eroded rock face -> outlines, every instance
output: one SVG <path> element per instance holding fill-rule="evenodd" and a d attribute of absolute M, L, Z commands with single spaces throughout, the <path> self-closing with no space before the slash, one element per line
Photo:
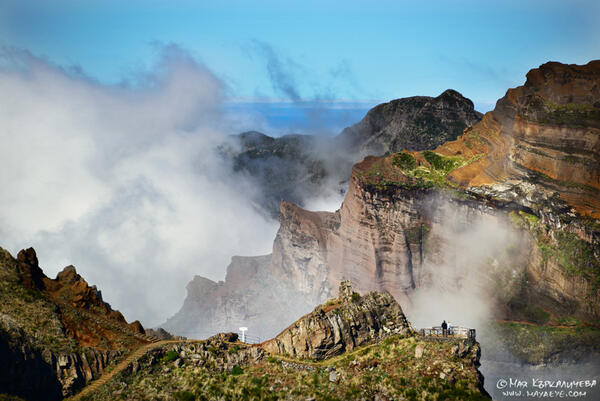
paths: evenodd
<path fill-rule="evenodd" d="M 387 335 L 394 334 L 409 335 L 413 332 L 402 311 L 401 307 L 389 293 L 373 292 L 362 296 L 353 291 L 349 281 L 344 281 L 340 285 L 338 298 L 332 299 L 325 304 L 317 307 L 313 312 L 302 317 L 274 338 L 263 344 L 263 348 L 271 353 L 288 354 L 296 358 L 325 359 L 345 352 L 364 344 L 374 342 Z"/>
<path fill-rule="evenodd" d="M 555 194 L 571 209 L 581 215 L 600 219 L 600 59 L 584 65 L 567 65 L 551 62 L 529 71 L 525 85 L 507 91 L 506 95 L 497 102 L 497 107 L 456 141 L 441 146 L 437 151 L 444 154 L 462 154 L 469 157 L 482 153 L 486 155 L 475 163 L 452 172 L 449 177 L 460 185 L 505 201 L 522 203 L 533 209 L 545 209 L 544 203 Z"/>
<path fill-rule="evenodd" d="M 61 386 L 62 395 L 66 397 L 72 395 L 78 390 L 95 378 L 99 377 L 110 363 L 115 360 L 121 355 L 120 351 L 113 350 L 109 351 L 105 350 L 103 351 L 92 348 L 88 348 L 80 352 L 54 355 L 54 353 L 46 351 L 43 358 L 47 360 L 55 372 L 57 378 Z"/>
<path fill-rule="evenodd" d="M 386 291 L 410 310 L 411 302 L 410 298 L 415 289 L 430 283 L 436 266 L 446 266 L 450 269 L 462 268 L 462 258 L 473 246 L 468 242 L 457 243 L 456 235 L 469 230 L 472 225 L 478 223 L 510 228 L 505 215 L 499 214 L 491 207 L 477 202 L 463 202 L 441 196 L 433 191 L 417 189 L 390 195 L 369 191 L 362 186 L 359 179 L 352 177 L 348 192 L 340 210 L 336 212 L 310 212 L 286 202 L 281 203 L 280 228 L 275 238 L 272 254 L 256 258 L 233 257 L 225 282 L 216 283 L 197 276 L 188 286 L 188 296 L 181 310 L 164 324 L 169 331 L 190 337 L 205 337 L 220 331 L 236 330 L 242 326 L 249 327 L 249 332 L 264 339 L 271 337 L 292 322 L 293 316 L 303 315 L 335 295 L 340 282 L 347 279 L 358 292 Z M 501 239 L 493 239 L 500 249 L 507 245 Z M 484 263 L 483 258 L 469 263 Z M 519 235 L 515 232 L 514 241 L 519 241 Z"/>
<path fill-rule="evenodd" d="M 219 332 L 236 331 L 242 326 L 250 327 L 248 334 L 263 340 L 273 336 L 284 327 L 293 321 L 294 317 L 303 315 L 314 307 L 307 295 L 300 293 L 287 276 L 286 267 L 271 263 L 271 255 L 253 257 L 233 257 L 228 269 L 225 282 L 214 282 L 197 275 L 187 286 L 188 295 L 181 310 L 161 326 L 173 333 L 191 338 L 205 338 Z M 288 268 L 294 269 L 295 265 Z"/>
<path fill-rule="evenodd" d="M 598 113 L 600 60 L 584 66 L 572 66 L 550 63 L 531 71 L 524 86 L 509 90 L 493 111 L 455 140 L 446 143 L 435 150 L 438 155 L 459 158 L 463 161 L 455 168 L 425 183 L 414 176 L 420 168 L 434 169 L 422 152 L 412 152 L 416 167 L 409 174 L 394 164 L 394 157 L 368 157 L 354 166 L 345 200 L 338 212 L 310 212 L 287 202 L 281 203 L 280 226 L 271 255 L 255 258 L 234 257 L 225 282 L 188 287 L 188 298 L 183 308 L 166 326 L 172 332 L 193 336 L 207 326 L 215 332 L 246 326 L 264 338 L 290 323 L 287 310 L 305 313 L 332 296 L 340 281 L 348 279 L 358 291 L 387 290 L 409 311 L 414 290 L 445 278 L 448 272 L 466 286 L 478 287 L 470 279 L 474 275 L 503 269 L 508 273 L 506 278 L 491 276 L 484 278 L 499 287 L 516 288 L 514 278 L 525 272 L 528 278 L 520 286 L 527 289 L 525 299 L 562 314 L 588 320 L 600 317 L 600 295 L 594 283 L 600 257 L 600 234 L 597 221 L 599 146 Z M 514 227 L 509 216 L 510 212 L 525 212 L 540 223 L 531 224 L 526 232 Z M 476 295 L 491 297 L 502 305 L 509 304 L 515 293 L 487 288 Z M 505 233 L 504 237 L 492 237 L 492 245 L 485 249 L 490 233 Z M 562 259 L 584 262 L 565 267 L 558 262 Z M 474 231 L 477 225 L 494 229 Z M 468 232 L 476 232 L 480 238 L 469 238 Z M 555 154 L 555 160 L 549 163 L 549 154 Z M 572 252 L 560 252 L 570 245 Z M 568 240 L 559 241 L 563 233 Z"/>

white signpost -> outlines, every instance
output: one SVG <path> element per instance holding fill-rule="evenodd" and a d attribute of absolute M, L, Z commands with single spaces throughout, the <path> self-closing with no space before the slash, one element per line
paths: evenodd
<path fill-rule="evenodd" d="M 248 329 L 247 327 L 240 327 L 239 330 L 241 331 L 242 335 L 241 341 L 245 343 L 247 341 L 245 341 L 246 339 L 245 334 Z"/>

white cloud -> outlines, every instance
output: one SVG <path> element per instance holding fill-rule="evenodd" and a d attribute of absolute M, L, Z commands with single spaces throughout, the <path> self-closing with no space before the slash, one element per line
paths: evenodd
<path fill-rule="evenodd" d="M 178 309 L 185 295 L 185 286 L 193 275 L 199 274 L 218 279 L 224 277 L 224 269 L 232 255 L 269 253 L 277 225 L 255 212 L 250 203 L 253 187 L 229 176 L 230 168 L 215 153 L 213 148 L 227 137 L 215 127 L 228 126 L 219 113 L 223 85 L 212 73 L 175 46 L 167 46 L 155 70 L 140 77 L 140 86 L 106 86 L 48 63 L 25 52 L 5 49 L 0 58 L 0 158 L 2 165 L 0 172 L 0 245 L 14 252 L 34 245 L 46 274 L 53 276 L 67 264 L 74 264 L 82 276 L 102 290 L 105 299 L 131 319 L 141 319 L 147 326 L 159 323 Z"/>

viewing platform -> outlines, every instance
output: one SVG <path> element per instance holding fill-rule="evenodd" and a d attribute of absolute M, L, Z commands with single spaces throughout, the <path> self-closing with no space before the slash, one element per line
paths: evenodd
<path fill-rule="evenodd" d="M 452 326 L 445 330 L 440 326 L 436 326 L 429 328 L 423 328 L 418 331 L 418 335 L 426 339 L 432 339 L 441 341 L 448 340 L 465 339 L 471 341 L 475 341 L 476 337 L 476 330 L 471 328 L 456 326 Z"/>
<path fill-rule="evenodd" d="M 250 335 L 245 335 L 243 339 L 241 335 L 239 338 L 239 341 L 248 344 L 259 344 L 263 342 L 264 340 L 259 337 Z"/>

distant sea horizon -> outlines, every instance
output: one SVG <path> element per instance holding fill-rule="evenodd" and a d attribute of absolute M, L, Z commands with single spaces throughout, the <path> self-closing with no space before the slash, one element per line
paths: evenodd
<path fill-rule="evenodd" d="M 300 102 L 282 101 L 231 101 L 223 103 L 222 110 L 232 122 L 232 134 L 250 131 L 257 131 L 273 137 L 279 137 L 291 134 L 297 134 L 327 136 L 334 136 L 340 133 L 343 129 L 359 122 L 372 107 L 390 100 L 372 100 L 368 101 L 304 101 Z M 475 109 L 483 113 L 493 109 L 494 104 L 482 103 L 475 103 Z"/>

